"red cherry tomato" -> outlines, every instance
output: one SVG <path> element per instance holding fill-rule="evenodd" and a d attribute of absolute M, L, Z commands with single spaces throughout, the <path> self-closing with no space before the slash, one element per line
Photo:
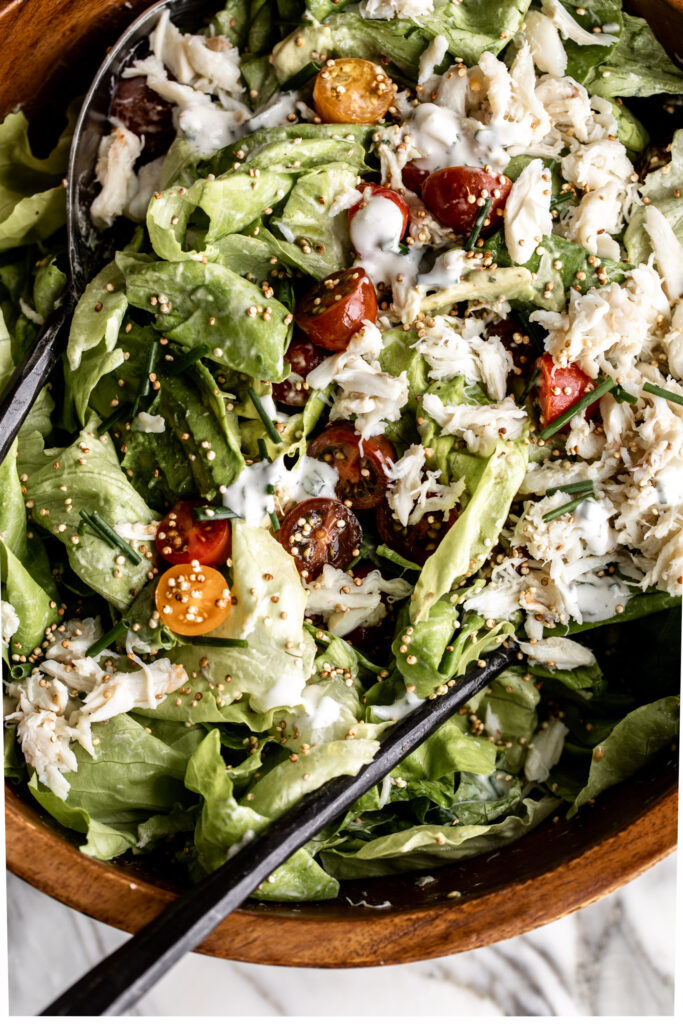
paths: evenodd
<path fill-rule="evenodd" d="M 375 507 L 382 501 L 387 487 L 386 467 L 389 461 L 396 460 L 395 447 L 382 435 L 363 440 L 361 454 L 361 440 L 350 423 L 335 423 L 322 432 L 309 446 L 308 455 L 332 464 L 338 473 L 336 492 L 340 500 L 357 509 L 367 509 Z"/>
<path fill-rule="evenodd" d="M 363 195 L 363 199 L 351 207 L 348 212 L 349 226 L 351 229 L 353 219 L 360 209 L 367 205 L 368 199 L 375 198 L 383 198 L 389 200 L 395 204 L 403 215 L 403 225 L 400 237 L 402 238 L 407 229 L 410 213 L 410 209 L 408 205 L 401 195 L 395 191 L 377 184 L 361 182 L 358 187 Z M 368 190 L 371 190 L 371 196 L 367 197 Z"/>
<path fill-rule="evenodd" d="M 492 232 L 501 221 L 506 201 L 512 185 L 512 181 L 503 174 L 491 174 L 480 168 L 459 166 L 441 169 L 430 174 L 423 185 L 422 196 L 424 203 L 438 220 L 465 238 L 471 233 L 484 201 L 492 197 L 493 202 L 481 232 L 482 236 Z"/>
<path fill-rule="evenodd" d="M 224 564 L 230 551 L 231 541 L 231 534 L 229 521 L 223 519 L 211 521 L 196 521 L 192 510 L 202 503 L 196 500 L 182 500 L 166 515 L 157 528 L 155 540 L 159 553 L 164 560 L 174 565 L 189 563 L 196 560 L 205 565 L 213 566 Z"/>
<path fill-rule="evenodd" d="M 375 289 L 363 267 L 352 267 L 329 276 L 322 281 L 298 303 L 295 312 L 295 321 L 314 343 L 329 351 L 341 351 L 347 348 L 352 336 L 361 328 L 364 320 L 376 321 L 378 305 Z"/>
<path fill-rule="evenodd" d="M 429 171 L 419 168 L 414 162 L 409 162 L 404 167 L 402 171 L 402 180 L 405 187 L 418 195 L 422 195 L 422 189 L 426 180 L 429 176 Z"/>
<path fill-rule="evenodd" d="M 542 425 L 545 427 L 573 405 L 582 397 L 588 386 L 593 384 L 592 379 L 574 364 L 564 367 L 556 366 L 551 355 L 546 353 L 539 359 L 537 364 L 540 371 L 539 391 Z M 587 408 L 586 413 L 588 418 L 597 414 L 600 402 L 594 402 Z"/>
<path fill-rule="evenodd" d="M 300 339 L 292 342 L 285 354 L 285 359 L 290 363 L 291 369 L 290 376 L 283 381 L 272 385 L 272 396 L 274 400 L 290 406 L 301 407 L 305 405 L 311 390 L 306 383 L 306 377 L 311 372 L 326 358 L 327 353 L 323 352 L 311 342 L 305 339 Z"/>
<path fill-rule="evenodd" d="M 326 563 L 338 568 L 345 568 L 358 553 L 358 548 L 362 539 L 362 529 L 354 513 L 342 503 L 334 499 L 319 497 L 301 502 L 288 512 L 281 524 L 279 535 L 280 544 L 292 555 L 299 572 L 306 581 L 311 581 L 319 575 Z"/>
<path fill-rule="evenodd" d="M 438 545 L 458 517 L 457 508 L 451 509 L 445 521 L 442 512 L 431 512 L 424 516 L 413 526 L 403 527 L 399 520 L 395 518 L 391 509 L 387 502 L 383 502 L 377 509 L 377 530 L 384 543 L 407 559 L 423 565 L 427 559 L 436 549 Z"/>

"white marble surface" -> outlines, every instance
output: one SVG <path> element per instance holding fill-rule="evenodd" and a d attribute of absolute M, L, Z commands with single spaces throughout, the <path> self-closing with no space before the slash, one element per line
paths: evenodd
<path fill-rule="evenodd" d="M 581 911 L 528 934 L 484 949 L 403 966 L 324 971 L 232 963 L 192 954 L 179 964 L 133 1011 L 134 1016 L 451 1016 L 671 1016 L 674 1011 L 674 928 L 677 860 L 672 856 L 618 892 Z M 33 1015 L 124 938 L 123 934 L 66 908 L 12 876 L 8 876 L 9 1004 L 11 1015 Z"/>

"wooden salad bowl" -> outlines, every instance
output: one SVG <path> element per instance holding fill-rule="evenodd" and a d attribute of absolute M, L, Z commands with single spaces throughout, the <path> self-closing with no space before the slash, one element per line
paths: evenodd
<path fill-rule="evenodd" d="M 519 840 L 492 853 L 433 870 L 343 883 L 338 899 L 316 904 L 272 904 L 255 901 L 229 916 L 200 947 L 199 951 L 228 959 L 279 965 L 333 967 L 368 966 L 425 959 L 486 945 L 543 925 L 603 897 L 645 871 L 674 850 L 677 836 L 677 754 L 671 749 L 637 776 L 607 791 L 568 822 L 562 812 Z M 63 119 L 64 98 L 83 92 L 104 51 L 148 0 L 7 0 L 0 0 L 0 23 L 4 72 L 0 77 L 0 118 L 21 103 L 32 121 L 52 128 Z M 131 857 L 104 864 L 78 852 L 78 836 L 63 829 L 8 784 L 6 788 L 6 840 L 8 869 L 34 886 L 71 907 L 127 932 L 136 932 L 170 902 L 182 886 L 163 863 Z M 633 12 L 647 17 L 660 40 L 671 49 L 671 40 L 683 40 L 683 0 L 641 0 L 627 4 Z"/>

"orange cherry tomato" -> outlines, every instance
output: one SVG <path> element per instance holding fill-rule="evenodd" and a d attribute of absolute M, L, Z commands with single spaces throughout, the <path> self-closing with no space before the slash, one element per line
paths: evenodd
<path fill-rule="evenodd" d="M 231 607 L 230 591 L 220 571 L 195 561 L 190 564 L 177 565 L 167 570 L 159 579 L 155 594 L 155 603 L 161 621 L 173 631 L 183 636 L 196 636 L 208 633 L 216 628 L 226 619 Z"/>
<path fill-rule="evenodd" d="M 327 277 L 297 303 L 294 316 L 297 324 L 316 345 L 331 351 L 341 351 L 347 348 L 353 335 L 360 330 L 365 320 L 376 322 L 378 308 L 376 292 L 370 279 L 362 267 L 352 267 Z"/>
<path fill-rule="evenodd" d="M 313 98 L 317 113 L 325 123 L 376 123 L 382 119 L 393 102 L 397 87 L 378 64 L 359 58 L 341 58 L 336 60 L 328 60 L 316 77 L 313 92 Z"/>
<path fill-rule="evenodd" d="M 231 534 L 229 522 L 221 519 L 210 521 L 198 521 L 194 519 L 193 508 L 204 504 L 196 500 L 180 500 L 160 523 L 157 529 L 155 540 L 158 552 L 164 560 L 172 564 L 180 564 L 189 563 L 195 560 L 205 565 L 217 565 L 224 564 L 230 552 Z"/>

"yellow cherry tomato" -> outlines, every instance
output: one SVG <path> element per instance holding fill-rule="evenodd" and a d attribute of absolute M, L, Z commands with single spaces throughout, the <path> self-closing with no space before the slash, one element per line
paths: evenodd
<path fill-rule="evenodd" d="M 230 592 L 224 578 L 218 570 L 195 561 L 188 564 L 176 565 L 166 571 L 159 579 L 155 594 L 155 602 L 161 621 L 173 631 L 181 635 L 190 636 L 202 635 L 211 631 L 221 624 L 228 615 L 231 605 Z"/>
<path fill-rule="evenodd" d="M 379 65 L 361 58 L 341 58 L 336 60 L 328 60 L 316 77 L 313 93 L 314 104 L 320 117 L 325 123 L 376 123 L 383 118 L 394 99 L 396 86 Z"/>

